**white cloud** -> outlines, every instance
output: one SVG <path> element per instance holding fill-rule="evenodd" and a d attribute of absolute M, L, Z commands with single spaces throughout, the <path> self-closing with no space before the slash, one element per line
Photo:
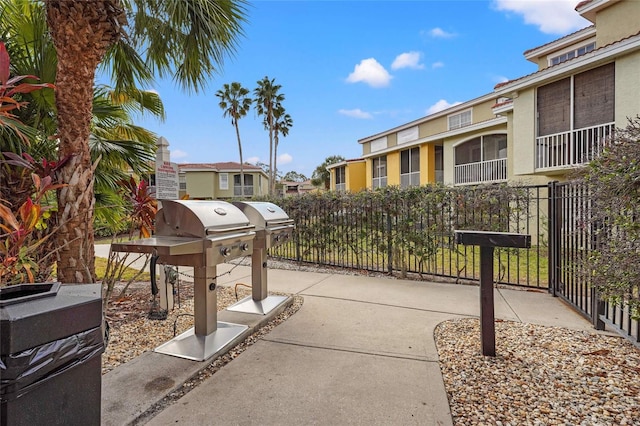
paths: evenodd
<path fill-rule="evenodd" d="M 369 58 L 363 60 L 355 66 L 354 70 L 347 78 L 347 82 L 352 83 L 363 82 L 373 87 L 387 87 L 392 77 L 382 65 L 373 58 Z"/>
<path fill-rule="evenodd" d="M 437 27 L 430 30 L 429 33 L 430 36 L 436 38 L 451 38 L 456 36 L 456 34 L 447 32 L 442 29 L 438 27 Z"/>
<path fill-rule="evenodd" d="M 436 69 L 444 67 L 446 65 L 443 62 L 439 61 L 437 62 L 435 62 L 431 65 L 432 69 Z"/>
<path fill-rule="evenodd" d="M 184 158 L 188 157 L 188 154 L 186 152 L 179 149 L 174 149 L 176 150 L 170 150 L 170 157 L 173 159 L 177 159 Z"/>
<path fill-rule="evenodd" d="M 281 165 L 287 164 L 292 162 L 293 161 L 293 157 L 289 154 L 288 153 L 284 153 L 278 156 L 278 164 Z"/>
<path fill-rule="evenodd" d="M 462 104 L 459 102 L 450 103 L 443 99 L 442 99 L 438 101 L 433 105 L 426 110 L 426 115 L 430 115 L 441 111 L 456 105 Z"/>
<path fill-rule="evenodd" d="M 574 9 L 579 0 L 493 0 L 493 7 L 499 11 L 512 12 L 523 17 L 525 23 L 537 26 L 541 32 L 548 34 L 565 34 L 589 26 L 590 22 L 581 17 Z"/>
<path fill-rule="evenodd" d="M 256 164 L 256 163 L 260 162 L 260 158 L 256 156 L 253 156 L 246 159 L 244 159 L 244 162 L 252 164 Z"/>
<path fill-rule="evenodd" d="M 424 65 L 420 63 L 422 52 L 412 51 L 411 52 L 403 53 L 397 56 L 390 67 L 395 70 L 404 68 L 419 69 L 423 69 Z"/>
<path fill-rule="evenodd" d="M 355 109 L 348 110 L 344 109 L 340 109 L 338 112 L 339 114 L 354 118 L 363 119 L 369 119 L 373 118 L 372 114 L 361 110 L 361 109 L 357 108 Z"/>
<path fill-rule="evenodd" d="M 509 81 L 509 80 L 507 77 L 499 75 L 497 75 L 492 77 L 493 81 L 497 84 L 502 83 Z"/>

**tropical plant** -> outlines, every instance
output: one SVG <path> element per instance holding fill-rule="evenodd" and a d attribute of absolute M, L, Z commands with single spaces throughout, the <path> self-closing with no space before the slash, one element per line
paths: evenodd
<path fill-rule="evenodd" d="M 130 179 L 120 182 L 120 192 L 125 202 L 128 214 L 126 222 L 130 224 L 129 237 L 133 237 L 136 232 L 138 237 L 147 238 L 151 236 L 154 228 L 154 220 L 157 210 L 157 203 L 144 180 L 138 182 L 131 176 Z M 106 269 L 102 279 L 103 295 L 103 309 L 105 313 L 108 306 L 116 283 L 123 280 L 124 275 L 141 256 L 146 259 L 139 271 L 128 279 L 121 291 L 120 296 L 124 295 L 131 283 L 144 273 L 150 259 L 149 254 L 141 254 L 121 253 L 110 250 Z M 114 233 L 112 237 L 112 244 L 115 240 L 117 235 Z"/>
<path fill-rule="evenodd" d="M 326 157 L 323 163 L 316 167 L 312 175 L 312 179 L 311 181 L 314 186 L 321 186 L 326 189 L 330 189 L 330 171 L 326 168 L 330 165 L 345 161 L 344 157 L 337 155 Z"/>
<path fill-rule="evenodd" d="M 58 279 L 62 282 L 93 282 L 95 278 L 93 237 L 94 189 L 95 165 L 91 158 L 89 144 L 92 114 L 93 88 L 96 69 L 101 63 L 110 70 L 114 81 L 116 94 L 137 84 L 149 84 L 156 72 L 160 77 L 172 73 L 176 81 L 185 89 L 199 91 L 223 61 L 225 55 L 234 50 L 244 19 L 244 1 L 184 0 L 97 0 L 89 2 L 82 0 L 47 0 L 45 4 L 48 29 L 57 51 L 56 98 L 59 143 L 58 154 L 62 157 L 70 155 L 72 159 L 60 171 L 62 180 L 70 184 L 58 191 L 60 231 L 57 235 L 57 244 L 67 246 L 58 261 Z"/>
<path fill-rule="evenodd" d="M 258 115 L 263 117 L 263 127 L 268 130 L 269 136 L 269 179 L 270 183 L 269 190 L 269 194 L 273 196 L 272 182 L 275 182 L 276 173 L 273 162 L 275 123 L 275 118 L 274 116 L 277 105 L 282 103 L 285 98 L 283 94 L 279 93 L 281 85 L 275 84 L 275 79 L 270 79 L 266 76 L 257 82 L 257 86 L 254 90 L 254 99 L 256 111 Z"/>
<path fill-rule="evenodd" d="M 252 99 L 248 96 L 249 90 L 245 88 L 238 82 L 232 82 L 230 85 L 225 83 L 222 89 L 217 91 L 215 95 L 220 99 L 219 106 L 223 111 L 223 117 L 231 117 L 231 123 L 235 129 L 237 138 L 240 163 L 240 174 L 241 196 L 245 197 L 244 184 L 244 166 L 241 141 L 238 122 L 241 118 L 245 117 L 251 107 Z"/>
<path fill-rule="evenodd" d="M 274 194 L 277 169 L 277 153 L 279 141 L 279 135 L 286 137 L 288 134 L 290 129 L 293 125 L 293 122 L 289 114 L 286 113 L 281 103 L 278 103 L 274 109 L 273 120 L 274 144 L 273 163 L 275 173 L 270 182 L 270 192 Z"/>
<path fill-rule="evenodd" d="M 37 277 L 39 281 L 47 281 L 51 275 L 51 270 L 46 270 L 41 266 L 46 265 L 46 257 L 38 256 L 41 246 L 55 233 L 51 232 L 39 232 L 46 228 L 50 213 L 51 203 L 46 200 L 46 193 L 61 188 L 63 184 L 53 184 L 51 176 L 47 176 L 41 179 L 37 174 L 32 173 L 33 193 L 19 206 L 15 212 L 8 206 L 0 203 L 0 255 L 0 286 L 14 284 L 35 282 Z"/>
<path fill-rule="evenodd" d="M 29 144 L 29 139 L 34 137 L 35 133 L 34 129 L 24 124 L 14 112 L 28 105 L 28 102 L 20 100 L 20 95 L 46 88 L 54 89 L 53 85 L 49 83 L 43 83 L 37 84 L 22 81 L 26 79 L 38 80 L 37 76 L 29 75 L 21 75 L 10 77 L 10 58 L 4 43 L 0 41 L 0 133 L 10 132 L 21 140 L 24 144 Z"/>

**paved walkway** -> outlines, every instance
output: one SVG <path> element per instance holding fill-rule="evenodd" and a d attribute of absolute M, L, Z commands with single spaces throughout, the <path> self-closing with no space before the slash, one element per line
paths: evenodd
<path fill-rule="evenodd" d="M 458 317 L 477 317 L 479 313 L 479 288 L 472 286 L 271 269 L 269 273 L 269 290 L 301 295 L 305 302 L 299 311 L 203 383 L 150 420 L 151 425 L 183 424 L 188 425 L 286 425 L 389 424 L 451 425 L 452 420 L 440 370 L 433 332 L 439 322 Z M 155 402 L 176 388 L 207 364 L 150 352 L 103 376 L 103 425 L 128 424 Z M 544 292 L 495 289 L 495 318 L 515 321 L 593 330 L 590 324 L 559 300 Z M 217 317 L 221 321 L 244 323 L 256 328 L 269 317 L 224 311 Z M 220 284 L 250 283 L 250 267 L 240 266 L 218 280 Z M 219 265 L 219 272 L 232 269 L 232 265 Z M 496 348 L 500 353 L 500 343 L 497 339 Z"/>

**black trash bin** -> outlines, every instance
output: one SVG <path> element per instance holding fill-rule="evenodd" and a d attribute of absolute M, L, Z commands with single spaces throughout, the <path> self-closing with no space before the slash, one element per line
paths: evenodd
<path fill-rule="evenodd" d="M 99 425 L 101 410 L 101 355 L 104 351 L 102 324 L 102 301 L 100 284 L 77 285 L 61 285 L 57 283 L 39 284 L 40 289 L 27 285 L 3 288 L 0 297 L 0 424 L 9 426 L 26 425 Z"/>

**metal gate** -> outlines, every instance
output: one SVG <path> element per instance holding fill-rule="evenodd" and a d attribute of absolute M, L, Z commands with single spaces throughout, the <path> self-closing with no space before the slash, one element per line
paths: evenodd
<path fill-rule="evenodd" d="M 584 184 L 572 182 L 550 182 L 549 187 L 549 291 L 555 296 L 561 297 L 591 322 L 595 328 L 602 330 L 607 326 L 630 340 L 636 345 L 640 345 L 640 322 L 632 318 L 630 310 L 625 306 L 615 306 L 600 299 L 596 290 L 590 285 L 587 274 L 580 273 L 580 265 L 585 265 L 584 261 L 595 247 L 594 234 L 589 221 L 585 220 L 590 215 L 591 203 L 588 188 Z"/>

